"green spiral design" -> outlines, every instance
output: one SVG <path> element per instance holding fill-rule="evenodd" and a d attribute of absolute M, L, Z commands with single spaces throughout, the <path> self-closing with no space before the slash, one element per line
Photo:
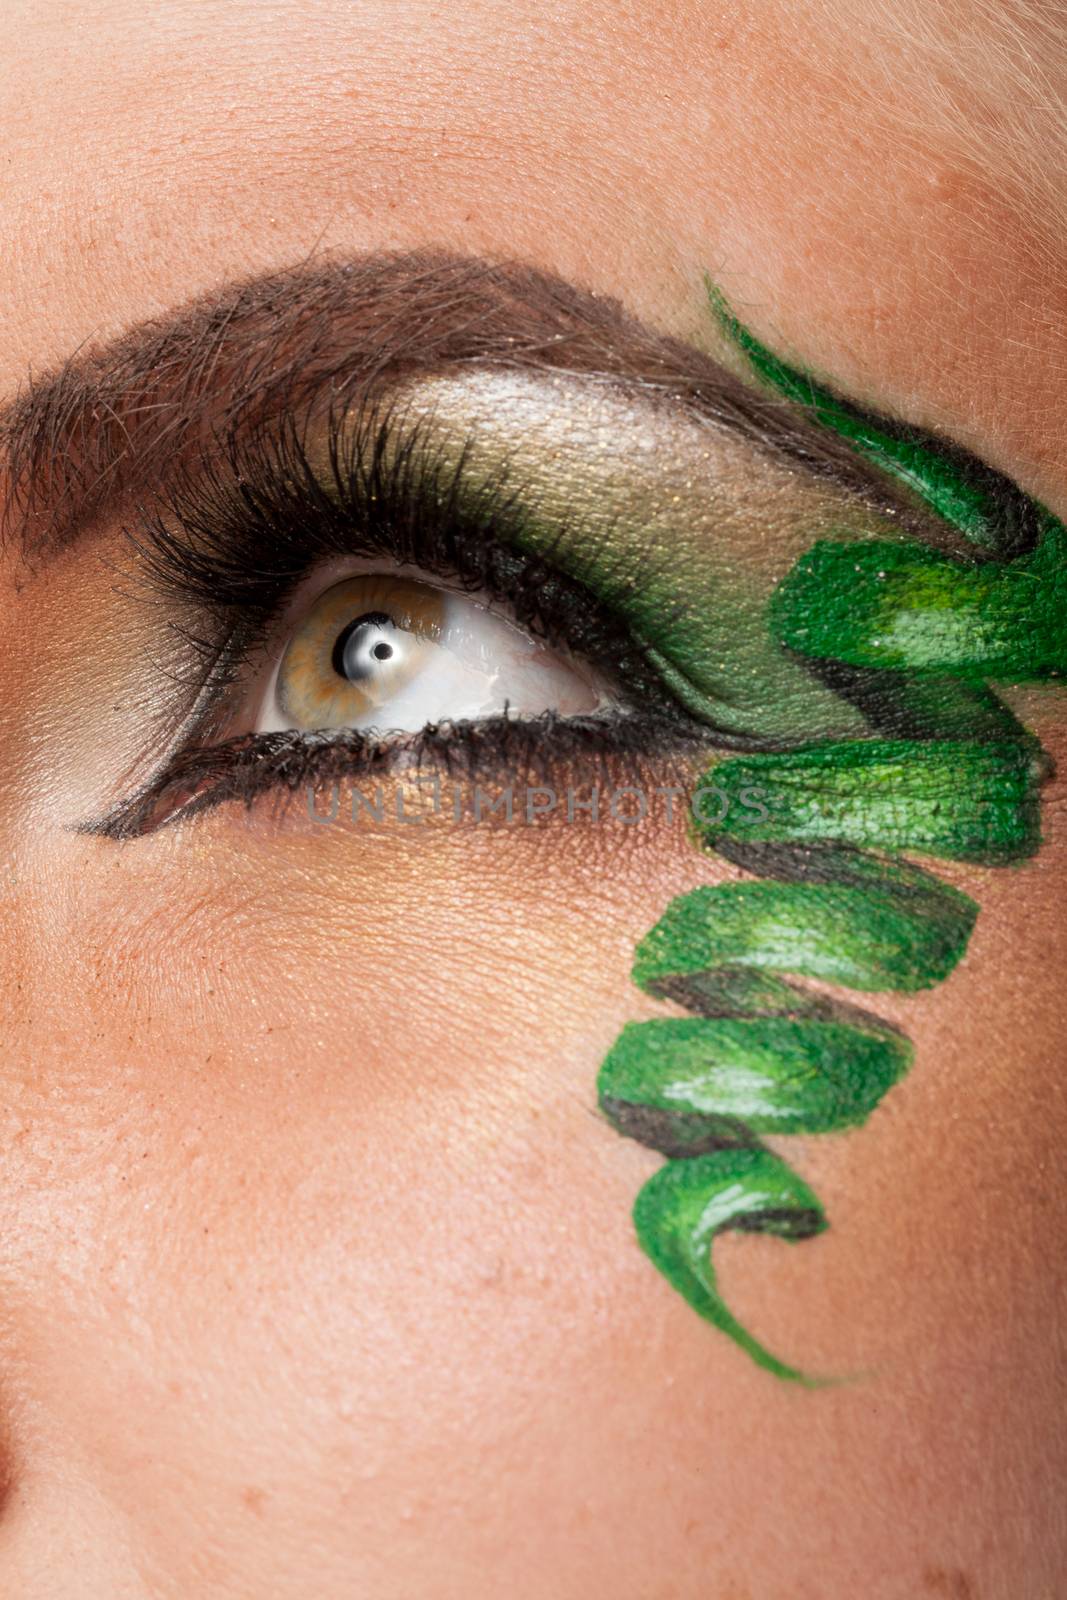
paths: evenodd
<path fill-rule="evenodd" d="M 716 819 L 695 807 L 696 842 L 753 874 L 755 879 L 696 889 L 675 899 L 638 947 L 632 976 L 641 989 L 692 1014 L 626 1025 L 603 1063 L 597 1084 L 601 1109 L 617 1130 L 670 1158 L 639 1193 L 633 1213 L 637 1237 L 648 1257 L 691 1306 L 775 1376 L 814 1382 L 773 1354 L 737 1321 L 718 1292 L 712 1258 L 713 1241 L 726 1229 L 771 1233 L 790 1241 L 809 1239 L 828 1225 L 819 1199 L 760 1136 L 835 1132 L 860 1126 L 912 1064 L 912 1047 L 897 1029 L 855 1005 L 804 986 L 808 978 L 862 993 L 912 993 L 942 983 L 965 956 L 978 905 L 902 854 L 906 852 L 1001 867 L 1034 855 L 1040 843 L 1040 786 L 1050 767 L 1041 748 L 984 680 L 1049 680 L 1067 674 L 1067 531 L 994 471 L 931 438 L 863 414 L 765 349 L 738 322 L 712 287 L 712 307 L 724 331 L 765 381 L 914 493 L 975 547 L 973 559 L 944 557 L 917 543 L 818 542 L 794 567 L 772 596 L 767 620 L 775 643 L 863 714 L 868 736 L 720 760 L 704 779 L 716 797 Z"/>

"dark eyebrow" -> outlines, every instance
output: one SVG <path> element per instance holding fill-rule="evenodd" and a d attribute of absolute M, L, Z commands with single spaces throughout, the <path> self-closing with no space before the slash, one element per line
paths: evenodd
<path fill-rule="evenodd" d="M 81 350 L 53 371 L 31 379 L 0 413 L 0 465 L 6 488 L 0 531 L 33 559 L 55 552 L 109 512 L 165 485 L 170 475 L 201 451 L 216 451 L 220 439 L 327 392 L 355 400 L 378 384 L 469 363 L 600 375 L 678 402 L 694 415 L 874 504 L 929 532 L 929 518 L 838 440 L 779 398 L 751 388 L 707 353 L 646 327 L 614 301 L 524 265 L 417 252 L 383 254 L 301 266 L 227 286 L 160 318 L 143 323 L 105 345 Z"/>

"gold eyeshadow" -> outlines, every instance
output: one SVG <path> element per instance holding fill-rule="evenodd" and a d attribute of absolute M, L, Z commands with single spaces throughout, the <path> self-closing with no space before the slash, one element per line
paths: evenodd
<path fill-rule="evenodd" d="M 702 418 L 674 399 L 585 376 L 482 370 L 418 380 L 396 395 L 396 410 L 423 426 L 423 447 L 449 465 L 462 463 L 462 478 L 473 486 L 501 479 L 519 507 L 517 539 L 593 589 L 618 611 L 647 647 L 667 684 L 689 712 L 730 735 L 801 739 L 810 727 L 845 735 L 864 726 L 847 702 L 782 653 L 766 628 L 768 598 L 816 537 L 897 540 L 904 536 L 896 519 Z"/>
<path fill-rule="evenodd" d="M 634 708 L 654 706 L 661 725 L 653 743 L 662 752 L 669 738 L 750 749 L 799 747 L 812 738 L 863 736 L 870 724 L 855 698 L 783 648 L 768 626 L 770 600 L 812 545 L 828 539 L 845 549 L 913 542 L 919 514 L 818 473 L 659 388 L 586 373 L 467 367 L 378 389 L 355 410 L 332 400 L 268 427 L 170 505 L 169 527 L 149 534 L 148 562 L 170 592 L 209 618 L 252 620 L 257 648 L 296 586 L 323 561 L 353 556 L 454 577 L 468 594 L 486 588 L 526 626 L 554 613 L 552 638 L 598 668 L 624 658 Z M 322 637 L 297 668 L 292 657 L 281 680 L 295 712 L 290 722 L 261 730 L 270 736 L 308 727 L 348 729 L 362 725 L 352 690 L 323 676 Z M 171 759 L 238 737 L 230 720 L 220 715 Z M 98 826 L 127 832 L 143 808 L 134 796 Z M 299 680 L 343 698 L 299 705 Z M 242 751 L 242 782 L 251 781 L 251 753 Z M 146 786 L 154 791 L 168 782 L 166 765 Z M 266 765 L 255 783 L 270 785 Z"/>

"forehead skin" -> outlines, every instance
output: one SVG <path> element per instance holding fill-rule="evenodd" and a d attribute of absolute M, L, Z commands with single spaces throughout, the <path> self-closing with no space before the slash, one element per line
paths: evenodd
<path fill-rule="evenodd" d="M 8 2 L 0 115 L 9 152 L 0 204 L 0 303 L 8 309 L 0 365 L 0 394 L 93 336 L 107 335 L 232 277 L 289 264 L 312 252 L 436 243 L 468 253 L 515 255 L 622 298 L 649 321 L 700 338 L 698 271 L 711 268 L 751 324 L 849 387 L 924 424 L 944 427 L 1051 501 L 1067 494 L 1062 450 L 1065 287 L 1056 213 L 1008 181 L 1035 154 L 1041 167 L 1057 168 L 1056 62 L 1037 30 L 1027 79 L 1025 7 L 1003 6 L 995 29 L 983 4 L 897 7 L 890 27 L 875 0 L 626 3 L 411 0 L 275 0 L 163 0 L 157 5 Z M 1010 26 L 1016 54 L 997 58 L 988 43 Z"/>

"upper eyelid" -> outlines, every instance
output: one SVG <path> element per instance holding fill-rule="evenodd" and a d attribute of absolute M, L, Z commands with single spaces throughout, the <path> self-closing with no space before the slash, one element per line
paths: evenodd
<path fill-rule="evenodd" d="M 0 434 L 8 491 L 0 532 L 20 542 L 36 564 L 123 506 L 164 484 L 171 464 L 187 462 L 205 443 L 266 414 L 283 414 L 317 390 L 340 385 L 357 395 L 362 385 L 479 362 L 529 370 L 595 373 L 636 393 L 671 394 L 706 420 L 849 492 L 891 501 L 905 518 L 909 509 L 877 473 L 795 410 L 750 387 L 706 353 L 641 325 L 617 304 L 521 264 L 506 265 L 418 251 L 306 266 L 225 288 L 34 380 L 0 415 Z"/>
<path fill-rule="evenodd" d="M 319 502 L 319 509 L 329 512 L 334 508 L 321 471 L 313 471 L 304 449 L 311 423 L 323 419 L 314 395 L 304 395 L 300 412 L 285 414 L 279 420 L 262 416 L 254 429 L 235 428 L 199 470 L 192 467 L 178 474 L 177 490 L 168 503 L 175 548 L 191 548 L 181 534 L 198 525 L 210 529 L 213 519 L 226 520 L 227 499 L 235 498 L 235 485 L 242 484 L 241 496 L 247 497 L 247 485 L 256 486 L 257 470 L 266 463 L 262 476 L 272 480 L 271 495 L 280 482 L 288 487 L 292 480 L 289 459 L 280 470 L 271 471 L 271 453 L 282 447 L 294 449 L 300 458 L 296 486 Z M 404 412 L 401 404 L 387 391 L 371 405 L 358 410 L 357 434 L 365 419 L 370 434 Z M 275 586 L 270 596 L 269 619 L 272 623 L 295 583 L 305 575 L 314 557 L 300 540 L 299 559 L 289 590 Z M 347 395 L 339 399 L 332 391 L 326 416 L 338 422 L 338 438 L 346 436 L 347 420 L 351 412 Z M 567 412 L 567 385 L 578 381 L 574 375 L 551 386 L 552 402 L 562 414 Z M 334 553 L 354 556 L 363 552 L 358 540 L 350 543 L 351 529 L 346 529 L 344 542 L 333 547 Z M 217 571 L 207 564 L 208 583 L 200 583 L 201 601 L 210 607 Z M 690 697 L 671 695 L 680 706 L 710 705 L 702 689 Z M 635 638 L 630 615 L 618 617 L 630 639 Z M 176 586 L 183 594 L 189 590 L 187 568 Z M 601 589 L 598 599 L 610 609 L 610 594 Z M 679 663 L 670 659 L 669 650 L 667 663 L 677 679 Z M 262 634 L 246 635 L 246 643 L 258 644 Z M 671 680 L 662 670 L 657 674 L 662 684 Z M 168 536 L 161 518 L 155 521 L 164 536 Z M 415 417 L 414 433 L 426 419 Z M 707 715 L 708 724 L 714 725 L 714 713 Z M 576 575 L 572 566 L 566 575 L 573 579 Z M 398 552 L 389 550 L 390 559 L 397 559 Z M 551 566 L 551 554 L 541 560 Z M 693 435 L 703 437 L 698 427 Z M 627 384 L 631 398 L 635 390 Z M 717 732 L 730 731 L 720 725 Z M 416 382 L 412 392 L 420 392 Z"/>
<path fill-rule="evenodd" d="M 244 603 L 237 607 L 241 626 L 235 633 L 222 626 L 216 636 L 217 659 L 208 674 L 214 687 L 192 724 L 184 716 L 181 733 L 128 800 L 121 800 L 108 814 L 81 825 L 93 832 L 123 831 L 141 796 L 152 794 L 183 756 L 225 740 L 236 699 L 281 640 L 281 626 L 304 583 L 316 595 L 326 583 L 321 556 L 326 547 L 349 569 L 361 553 L 359 512 L 331 494 L 307 456 L 275 455 L 285 444 L 300 449 L 300 430 L 285 429 L 280 437 L 268 428 L 259 439 L 261 453 L 254 461 L 245 453 L 227 464 L 239 474 L 244 489 L 235 497 L 229 476 L 209 484 L 205 505 L 203 480 L 193 477 L 188 486 L 189 499 L 172 502 L 166 515 L 157 510 L 131 538 L 147 562 L 155 593 L 183 594 L 188 586 L 182 563 L 191 552 L 194 558 L 192 591 L 201 605 L 210 605 L 217 583 L 226 581 L 211 564 L 213 547 L 241 586 L 246 580 L 243 551 L 259 549 L 256 539 L 246 540 L 258 514 L 266 518 L 258 531 L 281 541 L 264 553 L 268 572 L 278 572 L 277 555 L 288 551 L 296 581 L 279 586 L 273 577 L 262 586 L 270 600 L 250 617 Z M 475 574 L 448 563 L 416 562 L 442 578 L 457 571 L 467 592 L 480 587 L 509 604 L 521 623 L 516 591 L 501 578 L 493 560 L 500 555 L 514 577 L 516 568 L 533 583 L 534 598 L 544 601 L 549 582 L 557 599 L 581 606 L 584 629 L 581 638 L 550 611 L 544 620 L 560 624 L 545 636 L 555 643 L 565 643 L 596 665 L 609 664 L 621 678 L 623 697 L 695 741 L 699 730 L 651 662 L 630 625 L 578 579 L 554 568 L 546 554 L 520 551 L 506 540 L 478 538 L 469 540 L 481 563 Z M 432 478 L 423 481 L 423 457 L 408 457 L 402 449 L 397 454 L 409 469 L 393 487 L 402 502 L 406 490 L 423 499 L 431 523 L 464 534 L 462 523 L 454 523 L 448 498 L 431 493 L 435 460 L 432 451 L 424 459 Z M 395 509 L 379 500 L 378 556 L 372 567 L 396 563 L 398 552 L 386 532 Z M 313 494 L 320 515 L 333 520 L 324 544 L 315 545 L 322 526 L 309 513 L 305 492 Z M 371 408 L 361 420 L 371 439 L 382 444 L 381 413 Z M 245 542 L 235 547 L 228 515 L 235 510 L 252 519 L 241 528 Z M 211 643 L 203 631 L 204 616 L 195 604 L 190 618 L 200 647 Z M 206 548 L 188 540 L 197 530 L 209 540 Z M 373 477 L 374 490 L 381 496 L 389 481 Z M 357 428 L 352 459 L 363 462 Z M 517 498 L 506 493 L 501 504 L 514 507 Z M 287 546 L 290 516 L 296 527 Z"/>
<path fill-rule="evenodd" d="M 377 556 L 352 555 L 333 558 L 310 567 L 271 618 L 268 631 L 264 634 L 260 648 L 273 651 L 284 644 L 294 626 L 326 591 L 349 578 L 380 573 L 384 563 L 389 562 L 389 576 L 408 577 L 468 596 L 475 591 L 453 581 L 446 573 L 436 573 L 408 564 L 390 563 L 387 555 Z M 502 603 L 498 597 L 492 595 L 488 609 L 497 610 Z"/>
<path fill-rule="evenodd" d="M 248 451 L 234 451 L 204 489 L 204 475 L 191 475 L 184 491 L 130 535 L 155 587 L 193 601 L 205 610 L 241 608 L 243 643 L 254 649 L 276 628 L 314 572 L 329 562 L 381 561 L 427 568 L 436 578 L 464 591 L 484 590 L 516 611 L 522 624 L 547 624 L 549 642 L 571 644 L 574 640 L 551 631 L 552 614 L 521 610 L 532 586 L 536 602 L 544 601 L 548 582 L 556 593 L 568 591 L 617 624 L 620 632 L 633 640 L 632 626 L 603 592 L 593 593 L 580 575 L 555 564 L 551 539 L 545 547 L 524 549 L 516 533 L 531 512 L 521 489 L 502 471 L 468 473 L 466 449 L 454 460 L 440 456 L 426 432 L 426 417 L 412 417 L 388 399 L 363 409 L 353 423 L 344 407 L 321 416 L 317 446 L 309 451 L 307 431 L 292 418 L 283 429 L 265 428 Z M 258 521 L 263 546 L 234 548 L 233 537 L 247 535 Z M 403 521 L 410 507 L 416 518 L 410 530 Z M 426 529 L 437 561 L 427 558 Z M 255 556 L 261 549 L 269 562 L 265 569 Z M 450 538 L 433 540 L 447 528 Z M 566 524 L 555 523 L 558 539 Z"/>

